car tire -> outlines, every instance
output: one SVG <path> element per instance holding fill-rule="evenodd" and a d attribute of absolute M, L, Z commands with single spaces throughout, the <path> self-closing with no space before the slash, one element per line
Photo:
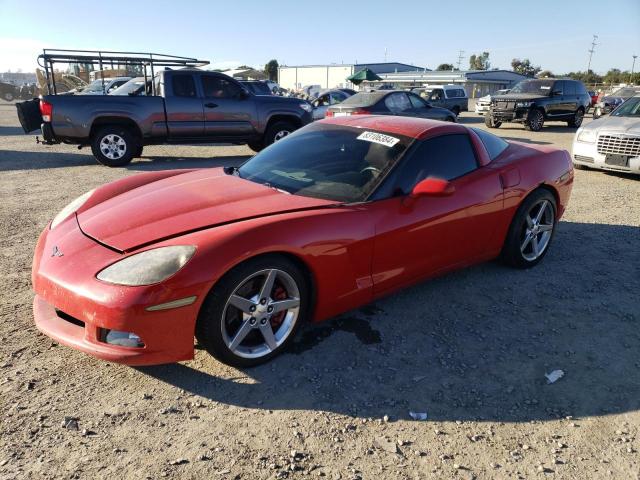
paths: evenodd
<path fill-rule="evenodd" d="M 130 163 L 133 158 L 137 148 L 135 138 L 125 127 L 115 125 L 102 127 L 92 136 L 91 145 L 92 152 L 99 163 L 109 167 L 121 167 Z"/>
<path fill-rule="evenodd" d="M 133 156 L 133 158 L 141 158 L 143 153 L 143 150 L 144 146 L 142 145 L 138 145 L 135 150 Z"/>
<path fill-rule="evenodd" d="M 247 144 L 253 151 L 257 153 L 264 149 L 264 143 L 260 141 L 256 142 L 248 142 L 248 144 Z"/>
<path fill-rule="evenodd" d="M 544 188 L 539 188 L 526 197 L 517 210 L 509 229 L 501 254 L 502 261 L 512 267 L 524 269 L 532 267 L 539 263 L 547 253 L 555 232 L 557 224 L 557 207 L 554 195 Z"/>
<path fill-rule="evenodd" d="M 529 112 L 528 117 L 524 125 L 526 130 L 537 132 L 541 130 L 544 124 L 544 115 L 542 111 L 538 109 L 535 109 Z"/>
<path fill-rule="evenodd" d="M 454 107 L 453 107 L 452 111 L 455 115 L 456 117 L 459 116 L 460 112 L 460 107 L 456 106 Z"/>
<path fill-rule="evenodd" d="M 214 357 L 224 363 L 236 367 L 252 367 L 266 362 L 282 352 L 290 345 L 301 325 L 306 321 L 310 311 L 310 296 L 309 283 L 304 271 L 293 261 L 281 255 L 268 254 L 247 261 L 237 266 L 224 275 L 209 292 L 201 308 L 196 325 L 196 339 Z M 298 300 L 297 307 L 291 307 L 280 312 L 269 313 L 268 308 L 276 302 L 289 301 L 293 304 Z M 261 302 L 261 292 L 264 288 L 271 273 L 275 271 L 273 283 L 265 302 Z M 232 304 L 232 298 L 242 306 L 243 310 Z"/>
<path fill-rule="evenodd" d="M 502 122 L 498 121 L 495 121 L 492 116 L 488 113 L 485 115 L 484 122 L 485 120 L 485 125 L 490 128 L 498 128 L 501 126 Z"/>
<path fill-rule="evenodd" d="M 573 118 L 567 122 L 568 126 L 570 127 L 579 128 L 581 125 L 583 121 L 585 112 L 582 108 L 578 108 L 575 113 Z"/>
<path fill-rule="evenodd" d="M 287 136 L 291 133 L 297 129 L 291 122 L 285 121 L 277 121 L 268 127 L 265 133 L 263 143 L 265 147 L 270 145 L 283 138 Z"/>
<path fill-rule="evenodd" d="M 14 95 L 10 92 L 5 92 L 3 95 L 3 99 L 8 102 L 10 102 L 14 100 Z"/>

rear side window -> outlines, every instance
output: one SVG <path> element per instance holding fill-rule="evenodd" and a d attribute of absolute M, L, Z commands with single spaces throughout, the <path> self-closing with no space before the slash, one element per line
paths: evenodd
<path fill-rule="evenodd" d="M 396 183 L 396 192 L 399 188 L 404 194 L 408 194 L 418 182 L 428 177 L 434 177 L 447 180 L 455 179 L 477 169 L 477 160 L 469 137 L 465 134 L 450 134 L 422 141 L 413 152 L 399 167 Z"/>
<path fill-rule="evenodd" d="M 407 95 L 403 93 L 395 93 L 388 96 L 385 100 L 385 105 L 390 111 L 394 113 L 406 111 L 411 109 L 412 107 L 411 103 L 407 97 Z"/>
<path fill-rule="evenodd" d="M 177 74 L 172 76 L 172 80 L 173 90 L 174 96 L 183 97 L 196 97 L 195 83 L 192 75 Z"/>
<path fill-rule="evenodd" d="M 491 161 L 498 157 L 509 145 L 506 141 L 499 137 L 483 130 L 474 128 L 472 130 L 478 135 L 484 146 L 489 156 Z"/>

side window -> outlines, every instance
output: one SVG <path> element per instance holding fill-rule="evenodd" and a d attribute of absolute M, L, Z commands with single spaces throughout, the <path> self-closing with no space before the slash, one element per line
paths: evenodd
<path fill-rule="evenodd" d="M 407 95 L 403 93 L 395 93 L 388 96 L 385 100 L 385 104 L 390 111 L 394 113 L 403 112 L 412 109 L 411 103 L 407 97 Z"/>
<path fill-rule="evenodd" d="M 345 94 L 344 93 L 336 92 L 331 92 L 330 95 L 330 104 L 338 104 L 342 102 L 347 98 Z"/>
<path fill-rule="evenodd" d="M 233 82 L 221 77 L 210 75 L 203 75 L 201 78 L 204 96 L 208 98 L 235 98 L 239 95 L 241 88 Z"/>
<path fill-rule="evenodd" d="M 413 108 L 425 108 L 426 105 L 425 102 L 415 95 L 409 94 L 409 98 Z"/>
<path fill-rule="evenodd" d="M 558 92 L 559 95 L 564 95 L 564 83 L 566 82 L 560 81 L 556 81 L 553 86 L 552 90 L 552 94 L 554 92 Z"/>
<path fill-rule="evenodd" d="M 444 99 L 444 91 L 441 89 L 434 89 L 431 93 L 428 100 L 439 101 Z"/>
<path fill-rule="evenodd" d="M 565 81 L 564 84 L 564 94 L 567 95 L 575 95 L 577 94 L 576 89 L 576 83 L 571 81 Z"/>
<path fill-rule="evenodd" d="M 447 180 L 451 180 L 477 169 L 477 162 L 471 142 L 467 134 L 445 135 L 422 141 L 408 158 L 400 165 L 396 179 L 396 190 L 400 189 L 404 194 L 408 194 L 418 182 L 428 177 L 434 177 Z"/>
<path fill-rule="evenodd" d="M 506 141 L 499 137 L 483 130 L 475 128 L 472 130 L 478 135 L 489 155 L 491 162 L 502 153 L 509 145 Z"/>
<path fill-rule="evenodd" d="M 583 83 L 581 82 L 575 82 L 576 88 L 577 93 L 580 94 L 586 95 L 590 95 L 590 93 L 588 93 Z"/>
<path fill-rule="evenodd" d="M 195 84 L 192 74 L 177 74 L 172 76 L 173 92 L 174 96 L 183 97 L 196 97 L 196 93 Z"/>
<path fill-rule="evenodd" d="M 457 90 L 458 94 L 457 96 L 460 98 L 464 98 L 466 95 L 465 91 L 463 89 L 459 89 Z"/>

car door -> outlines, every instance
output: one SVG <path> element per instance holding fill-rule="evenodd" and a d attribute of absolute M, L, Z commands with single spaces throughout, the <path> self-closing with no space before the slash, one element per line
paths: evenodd
<path fill-rule="evenodd" d="M 204 133 L 204 121 L 202 101 L 198 94 L 193 73 L 173 73 L 170 75 L 165 75 L 165 103 L 168 132 L 169 138 L 181 138 L 202 137 Z"/>
<path fill-rule="evenodd" d="M 412 105 L 411 116 L 446 121 L 449 115 L 446 110 L 438 108 L 433 108 L 430 104 L 414 94 L 408 93 L 408 97 Z"/>
<path fill-rule="evenodd" d="M 325 93 L 317 98 L 313 103 L 314 110 L 313 111 L 313 120 L 319 120 L 325 118 L 326 112 L 330 105 L 330 97 L 329 93 Z"/>
<path fill-rule="evenodd" d="M 564 81 L 564 92 L 566 111 L 566 115 L 573 115 L 577 110 L 580 103 L 579 92 L 578 94 L 576 82 L 572 81 Z"/>
<path fill-rule="evenodd" d="M 431 91 L 431 93 L 427 96 L 426 100 L 433 106 L 446 108 L 446 99 L 444 91 L 442 88 L 436 88 Z"/>
<path fill-rule="evenodd" d="M 372 218 L 377 218 L 372 266 L 372 274 L 375 295 L 381 294 L 453 267 L 465 265 L 487 257 L 487 251 L 501 216 L 503 205 L 503 188 L 497 173 L 494 169 L 479 166 L 473 145 L 467 133 L 443 135 L 425 140 L 416 146 L 388 178 L 382 188 L 392 193 L 392 197 L 372 203 L 372 208 L 379 209 Z M 449 180 L 455 191 L 449 196 L 412 198 L 407 195 L 419 181 L 430 176 Z"/>
<path fill-rule="evenodd" d="M 201 101 L 204 114 L 204 135 L 217 140 L 236 139 L 244 139 L 253 137 L 256 133 L 251 120 L 257 117 L 256 106 L 253 100 L 254 96 L 250 94 L 237 82 L 225 76 L 204 73 L 199 75 L 202 88 L 202 96 Z"/>
<path fill-rule="evenodd" d="M 548 105 L 547 112 L 550 117 L 561 117 L 568 114 L 569 109 L 565 95 L 565 81 L 556 81 L 553 85 L 551 95 L 551 100 Z"/>

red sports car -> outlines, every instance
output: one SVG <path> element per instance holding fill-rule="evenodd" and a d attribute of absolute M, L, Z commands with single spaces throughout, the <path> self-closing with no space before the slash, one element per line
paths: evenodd
<path fill-rule="evenodd" d="M 314 123 L 277 142 L 237 168 L 160 171 L 124 178 L 86 193 L 64 208 L 43 231 L 33 260 L 34 314 L 38 328 L 57 341 L 103 359 L 133 365 L 157 364 L 191 359 L 194 352 L 194 336 L 217 359 L 236 366 L 259 365 L 285 349 L 303 322 L 318 322 L 437 274 L 498 257 L 514 267 L 526 268 L 537 264 L 548 251 L 557 223 L 569 200 L 573 179 L 572 164 L 568 152 L 541 146 L 508 142 L 484 131 L 457 124 L 393 116 L 349 116 Z"/>

